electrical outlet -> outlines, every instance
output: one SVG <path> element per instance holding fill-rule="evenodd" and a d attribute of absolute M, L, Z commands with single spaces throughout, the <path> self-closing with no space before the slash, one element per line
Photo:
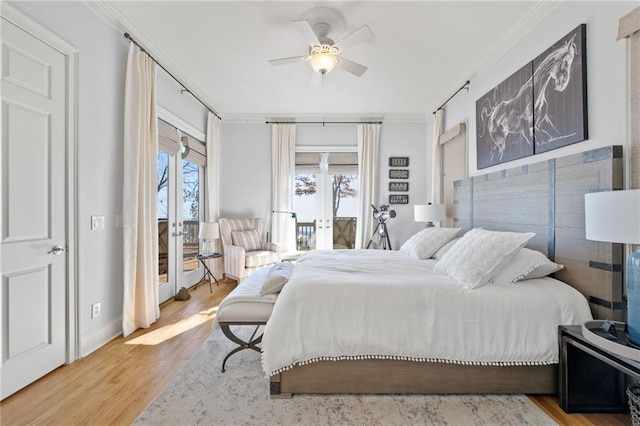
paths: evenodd
<path fill-rule="evenodd" d="M 92 304 L 92 309 L 91 318 L 93 319 L 99 317 L 101 313 L 101 303 L 100 302 Z"/>
<path fill-rule="evenodd" d="M 91 229 L 94 230 L 104 230 L 104 220 L 105 222 L 104 216 L 91 216 Z"/>

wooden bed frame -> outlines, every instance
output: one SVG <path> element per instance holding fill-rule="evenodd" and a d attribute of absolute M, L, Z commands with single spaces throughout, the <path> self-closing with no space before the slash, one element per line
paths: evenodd
<path fill-rule="evenodd" d="M 479 226 L 494 230 L 537 232 L 527 247 L 542 251 L 551 259 L 566 266 L 555 277 L 579 290 L 589 301 L 594 317 L 619 320 L 623 317 L 622 288 L 622 245 L 589 241 L 584 238 L 584 193 L 622 189 L 622 146 L 611 146 L 454 182 L 454 225 L 466 231 Z M 384 360 L 348 360 L 318 362 L 294 367 L 270 378 L 270 391 L 272 398 L 286 398 L 295 393 L 502 393 L 557 394 L 558 373 L 557 365 L 543 366 L 481 366 L 423 362 Z"/>

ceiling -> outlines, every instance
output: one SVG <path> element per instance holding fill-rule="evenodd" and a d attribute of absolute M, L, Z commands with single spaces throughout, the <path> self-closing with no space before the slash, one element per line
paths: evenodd
<path fill-rule="evenodd" d="M 340 120 L 378 118 L 387 121 L 423 121 L 461 86 L 492 63 L 554 8 L 557 3 L 545 1 L 503 1 L 495 2 L 473 1 L 341 1 L 337 2 L 279 1 L 103 1 L 90 5 L 120 30 L 128 32 L 190 90 L 226 121 L 248 121 L 275 118 Z M 344 33 L 332 35 L 335 41 L 366 23 L 376 36 L 372 41 L 354 46 L 344 52 L 343 57 L 367 66 L 368 70 L 359 78 L 338 68 L 327 74 L 323 86 L 308 86 L 311 68 L 306 62 L 274 67 L 267 60 L 308 54 L 308 44 L 291 23 L 312 7 L 331 7 L 341 12 L 346 21 Z"/>

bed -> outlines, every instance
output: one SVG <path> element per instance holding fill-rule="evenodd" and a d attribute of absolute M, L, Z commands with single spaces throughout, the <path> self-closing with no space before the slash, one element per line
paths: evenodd
<path fill-rule="evenodd" d="M 593 317 L 616 319 L 621 316 L 621 246 L 585 241 L 582 216 L 584 192 L 618 189 L 621 184 L 621 149 L 610 147 L 456 182 L 454 224 L 462 228 L 462 233 L 481 227 L 517 233 L 532 231 L 535 235 L 526 245 L 566 266 L 552 278 L 538 278 L 507 285 L 487 285 L 472 289 L 461 287 L 459 282 L 434 269 L 435 260 L 418 260 L 398 252 L 376 251 L 346 251 L 311 253 L 300 258 L 289 281 L 280 293 L 263 337 L 263 366 L 270 379 L 271 397 L 289 397 L 295 393 L 504 393 L 551 394 L 557 392 L 557 325 L 562 324 L 579 324 Z M 362 275 L 363 269 L 374 274 Z"/>

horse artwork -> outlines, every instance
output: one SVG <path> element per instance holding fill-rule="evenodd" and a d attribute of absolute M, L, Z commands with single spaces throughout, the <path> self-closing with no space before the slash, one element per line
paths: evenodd
<path fill-rule="evenodd" d="M 532 63 L 530 62 L 498 85 L 491 91 L 478 100 L 476 105 L 477 141 L 477 157 L 478 169 L 528 156 L 534 154 L 533 143 L 533 112 Z"/>
<path fill-rule="evenodd" d="M 480 169 L 585 140 L 587 136 L 586 83 L 586 55 L 585 51 L 586 25 L 581 24 L 542 54 L 505 80 L 476 102 L 477 167 Z"/>
<path fill-rule="evenodd" d="M 586 25 L 582 24 L 539 56 L 533 61 L 534 69 L 534 109 L 535 127 L 534 131 L 535 147 L 535 153 L 540 153 L 588 139 L 587 116 L 586 65 Z"/>

